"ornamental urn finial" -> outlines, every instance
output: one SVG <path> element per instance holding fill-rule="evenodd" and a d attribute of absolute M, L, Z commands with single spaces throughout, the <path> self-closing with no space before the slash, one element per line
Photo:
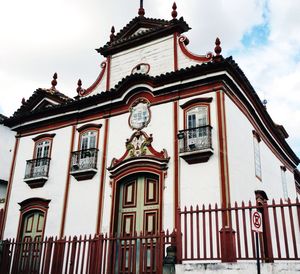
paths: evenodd
<path fill-rule="evenodd" d="M 145 15 L 145 11 L 143 7 L 143 0 L 140 0 L 140 7 L 138 11 L 138 15 L 140 16 L 144 16 Z"/>
<path fill-rule="evenodd" d="M 56 71 L 53 76 L 53 80 L 51 81 L 51 85 L 52 85 L 51 89 L 55 90 L 56 89 L 57 81 L 57 77 L 58 79 Z"/>
<path fill-rule="evenodd" d="M 111 31 L 110 38 L 110 42 L 114 41 L 115 37 L 114 32 L 115 34 L 115 30 L 114 26 L 112 26 Z"/>
<path fill-rule="evenodd" d="M 215 43 L 215 49 L 214 50 L 217 56 L 219 56 L 222 50 L 221 45 L 220 47 L 221 42 L 219 38 L 217 36 Z"/>
<path fill-rule="evenodd" d="M 80 95 L 81 90 L 82 92 L 82 82 L 80 78 L 77 83 L 78 86 L 76 90 L 78 94 L 79 97 Z"/>
<path fill-rule="evenodd" d="M 177 10 L 176 12 L 177 8 L 176 2 L 174 2 L 172 7 L 172 11 L 171 16 L 172 14 L 173 19 L 176 19 L 177 15 Z"/>

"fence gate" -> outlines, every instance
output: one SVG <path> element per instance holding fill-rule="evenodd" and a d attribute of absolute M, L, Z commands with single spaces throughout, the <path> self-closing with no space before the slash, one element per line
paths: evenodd
<path fill-rule="evenodd" d="M 145 273 L 150 274 L 162 274 L 164 251 L 168 245 L 175 243 L 174 234 L 170 234 L 167 230 L 167 233 L 162 232 L 158 234 L 152 235 L 135 234 L 130 236 L 122 237 L 114 237 L 106 235 L 100 235 L 68 238 L 59 239 L 50 237 L 40 241 L 36 241 L 18 242 L 14 240 L 6 240 L 2 242 L 2 254 L 0 264 L 0 273 L 27 274 L 57 274 L 62 273 L 66 274 L 70 273 L 105 274 L 141 274 Z"/>

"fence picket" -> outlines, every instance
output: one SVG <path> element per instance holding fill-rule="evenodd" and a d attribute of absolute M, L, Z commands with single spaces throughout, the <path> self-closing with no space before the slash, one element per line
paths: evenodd
<path fill-rule="evenodd" d="M 161 274 L 166 247 L 176 245 L 178 262 L 192 260 L 222 260 L 221 247 L 223 238 L 231 241 L 228 247 L 229 254 L 236 255 L 237 260 L 248 260 L 255 259 L 253 250 L 255 246 L 250 223 L 251 214 L 253 210 L 261 209 L 269 214 L 263 214 L 271 227 L 269 239 L 261 233 L 262 257 L 265 261 L 280 260 L 299 260 L 299 246 L 297 242 L 300 238 L 298 226 L 299 222 L 299 199 L 292 203 L 289 199 L 286 204 L 282 200 L 276 204 L 274 200 L 269 204 L 264 204 L 263 207 L 242 202 L 240 207 L 236 202 L 232 208 L 229 204 L 227 208 L 219 208 L 217 204 L 199 207 L 199 206 L 178 210 L 178 219 L 183 230 L 161 231 L 157 234 L 143 233 L 117 236 L 112 234 L 90 236 L 71 237 L 59 239 L 51 237 L 38 241 L 27 241 L 5 240 L 2 244 L 2 253 L 0 269 L 1 273 L 66 273 L 98 273 L 102 274 L 111 273 L 150 273 Z M 266 249 L 265 243 L 269 244 L 274 250 Z M 228 234 L 224 237 L 219 235 L 224 232 Z M 272 239 L 271 245 L 266 241 Z M 227 222 L 222 219 L 227 216 Z M 227 225 L 224 229 L 223 224 Z"/>

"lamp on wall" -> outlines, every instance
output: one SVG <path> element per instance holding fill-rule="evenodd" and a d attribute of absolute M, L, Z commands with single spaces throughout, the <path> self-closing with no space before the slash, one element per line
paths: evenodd
<path fill-rule="evenodd" d="M 182 131 L 178 133 L 177 136 L 178 140 L 184 139 L 184 133 Z"/>

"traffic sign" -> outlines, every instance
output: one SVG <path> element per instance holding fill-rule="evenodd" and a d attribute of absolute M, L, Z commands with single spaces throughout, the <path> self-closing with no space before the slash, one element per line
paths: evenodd
<path fill-rule="evenodd" d="M 257 211 L 253 211 L 252 214 L 251 220 L 252 230 L 258 232 L 263 232 L 262 215 L 261 213 Z"/>

